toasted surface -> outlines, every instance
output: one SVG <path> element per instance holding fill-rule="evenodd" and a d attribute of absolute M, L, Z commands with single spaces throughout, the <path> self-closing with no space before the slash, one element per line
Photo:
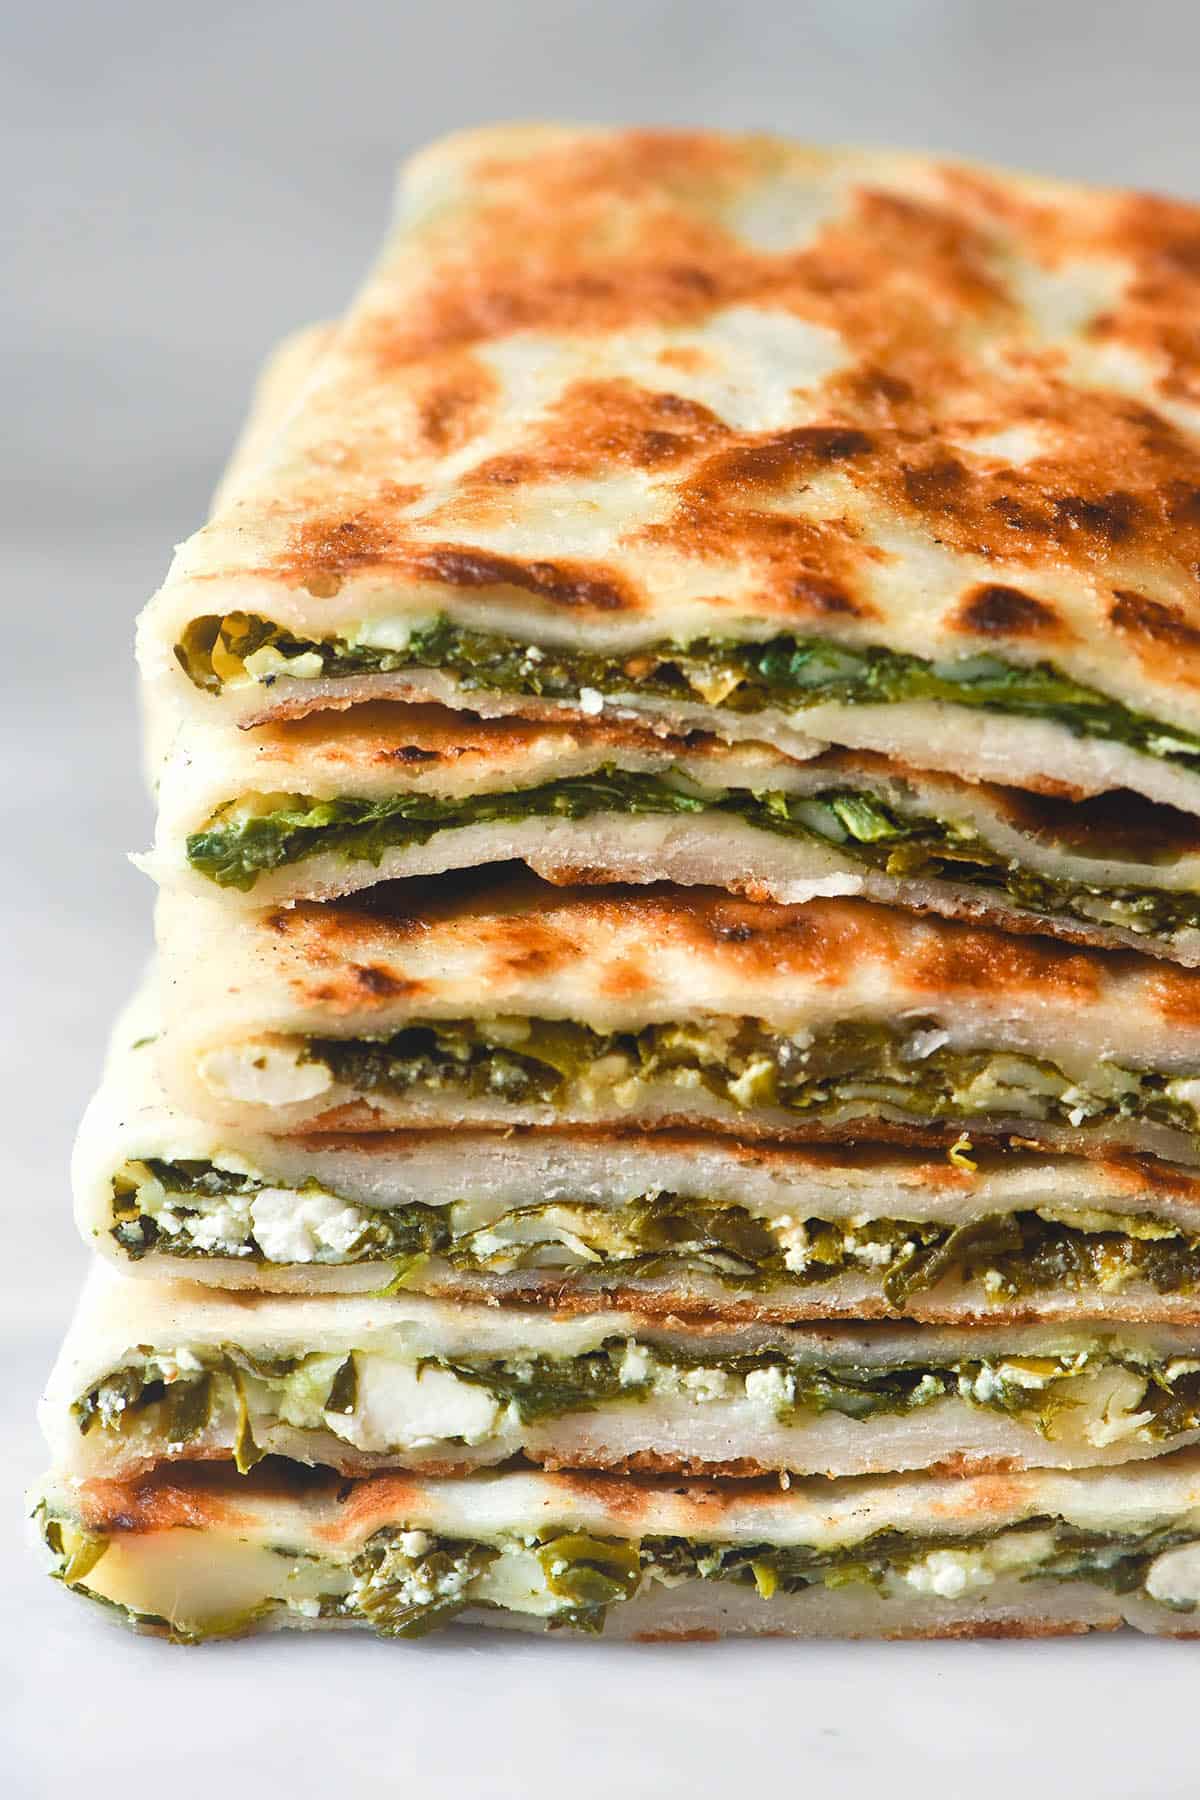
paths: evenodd
<path fill-rule="evenodd" d="M 1084 189 L 906 154 L 816 151 L 777 140 L 693 133 L 506 127 L 450 138 L 409 166 L 396 227 L 379 262 L 257 475 L 181 552 L 142 629 L 147 675 L 172 675 L 172 645 L 189 618 L 241 609 L 322 639 L 378 618 L 447 616 L 535 642 L 629 649 L 653 641 L 800 632 L 943 659 L 984 652 L 1021 665 L 1045 661 L 1122 702 L 1182 727 L 1199 723 L 1196 491 L 1200 490 L 1200 367 L 1190 323 L 1196 304 L 1197 208 L 1152 196 Z M 259 705 L 293 704 L 306 683 L 284 679 Z"/>
<path fill-rule="evenodd" d="M 1123 792 L 1087 798 L 960 781 L 863 752 L 833 751 L 801 761 L 765 744 L 728 745 L 712 735 L 663 736 L 633 722 L 601 717 L 584 726 L 510 719 L 485 721 L 445 708 L 368 701 L 345 711 L 268 722 L 244 733 L 207 720 L 186 725 L 161 767 L 156 845 L 140 863 L 160 882 L 249 907 L 344 896 L 385 881 L 520 860 L 554 883 L 655 882 L 714 886 L 787 904 L 842 893 L 1104 947 L 1133 947 L 1192 966 L 1200 961 L 1200 834 L 1195 817 Z M 868 808 L 860 836 L 845 824 L 845 797 Z"/>
<path fill-rule="evenodd" d="M 392 1523 L 463 1538 L 567 1528 L 604 1537 L 678 1536 L 703 1541 L 805 1545 L 823 1549 L 859 1544 L 882 1529 L 972 1537 L 1041 1516 L 1059 1517 L 1085 1531 L 1129 1530 L 1187 1518 L 1200 1504 L 1200 1451 L 1184 1451 L 1135 1470 L 1029 1471 L 960 1478 L 916 1474 L 839 1482 L 812 1479 L 781 1490 L 779 1484 L 631 1482 L 587 1474 L 507 1472 L 467 1481 L 424 1480 L 399 1473 L 356 1484 L 347 1494 L 343 1484 L 272 1462 L 248 1478 L 222 1468 L 181 1473 L 167 1469 L 138 1483 L 88 1482 L 78 1491 L 77 1515 L 88 1528 L 153 1533 L 192 1518 L 217 1525 L 261 1522 L 291 1543 L 358 1548 L 377 1530 Z"/>
<path fill-rule="evenodd" d="M 243 488 L 250 485 L 257 467 L 269 461 L 278 435 L 334 338 L 336 326 L 322 322 L 299 328 L 283 339 L 265 360 L 255 383 L 250 409 L 212 498 L 209 513 L 218 515 L 235 502 Z"/>
<path fill-rule="evenodd" d="M 573 1624 L 622 1636 L 713 1636 L 746 1631 L 806 1635 L 1021 1635 L 1132 1624 L 1164 1635 L 1195 1635 L 1196 1519 L 1200 1498 L 1200 1458 L 1187 1450 L 1132 1471 L 1035 1472 L 948 1478 L 924 1475 L 778 1484 L 649 1482 L 597 1475 L 508 1473 L 447 1482 L 393 1474 L 351 1483 L 290 1475 L 274 1464 L 243 1480 L 219 1467 L 120 1482 L 46 1480 L 33 1497 L 54 1573 L 77 1590 L 114 1603 L 139 1629 L 190 1639 L 280 1627 L 372 1623 L 386 1635 L 405 1636 L 441 1623 Z M 1133 1589 L 1120 1595 L 1079 1571 L 1080 1545 L 1099 1538 L 1127 1548 Z M 856 1556 L 881 1573 L 842 1575 Z"/>
<path fill-rule="evenodd" d="M 941 1047 L 949 1057 L 986 1052 L 1051 1062 L 1069 1084 L 1107 1083 L 1112 1065 L 1183 1083 L 1179 1104 L 1191 1105 L 1190 1071 L 1200 1067 L 1200 976 L 1127 953 L 1104 955 L 938 919 L 915 920 L 857 899 L 816 900 L 805 906 L 754 904 L 705 889 L 559 890 L 517 877 L 475 894 L 466 882 L 377 888 L 365 901 L 234 916 L 218 903 L 167 892 L 159 900 L 158 935 L 167 975 L 161 1070 L 174 1102 L 221 1123 L 271 1121 L 268 1130 L 388 1129 L 454 1123 L 715 1125 L 718 1129 L 786 1136 L 861 1134 L 868 1117 L 876 1134 L 948 1142 L 964 1127 L 1019 1135 L 1057 1149 L 1140 1149 L 1191 1162 L 1196 1142 L 1186 1121 L 1114 1113 L 1107 1100 L 1079 1119 L 969 1098 L 927 1116 L 859 1095 L 848 1112 L 805 1111 L 665 1069 L 622 1084 L 645 1063 L 606 1062 L 603 1034 L 685 1030 L 701 1036 L 670 1040 L 687 1066 L 722 1069 L 733 1021 L 753 1020 L 800 1048 L 834 1029 L 916 1033 L 903 1067 L 913 1069 Z M 358 1080 L 336 1046 L 386 1040 L 420 1022 L 465 1020 L 502 1035 L 519 1050 L 528 1019 L 562 1022 L 573 1047 L 582 1029 L 598 1034 L 555 1098 L 493 1085 L 456 1086 L 451 1077 Z"/>
<path fill-rule="evenodd" d="M 1126 954 L 1108 957 L 947 921 L 909 919 L 855 898 L 836 898 L 793 907 L 739 900 L 710 889 L 559 889 L 516 875 L 506 882 L 406 884 L 336 906 L 299 905 L 236 919 L 198 898 L 168 895 L 159 903 L 160 948 L 171 958 L 164 996 L 166 1023 L 176 1040 L 201 1036 L 200 1007 L 231 1033 L 242 1028 L 382 1037 L 419 1018 L 523 1014 L 582 1021 L 601 1031 L 636 1029 L 651 1022 L 746 1014 L 796 1029 L 834 1017 L 960 1011 L 984 1032 L 1000 1012 L 1041 1017 L 1070 1016 L 1079 1052 L 1101 1054 L 1120 1010 L 1122 1052 L 1133 1066 L 1151 1062 L 1182 1070 L 1200 1059 L 1200 976 Z M 214 971 L 211 952 L 219 942 L 223 967 Z"/>
<path fill-rule="evenodd" d="M 607 1219 L 653 1195 L 674 1195 L 682 1204 L 730 1208 L 774 1231 L 803 1219 L 853 1230 L 853 1223 L 887 1218 L 954 1231 L 994 1218 L 1030 1212 L 1112 1230 L 1114 1220 L 1200 1238 L 1200 1185 L 1195 1172 L 1150 1158 L 992 1153 L 981 1147 L 955 1159 L 878 1143 L 837 1146 L 744 1141 L 721 1133 L 614 1129 L 467 1130 L 277 1136 L 247 1125 L 216 1124 L 172 1107 L 157 1076 L 156 1053 L 164 1049 L 156 992 L 150 983 L 118 1021 L 103 1084 L 84 1117 L 72 1162 L 76 1217 L 85 1240 L 135 1275 L 291 1293 L 371 1293 L 403 1274 L 410 1289 L 473 1304 L 528 1301 L 553 1306 L 558 1317 L 623 1308 L 664 1316 L 740 1321 L 895 1315 L 881 1288 L 882 1270 L 864 1267 L 812 1286 L 787 1278 L 758 1289 L 716 1279 L 703 1258 L 681 1258 L 669 1272 L 647 1273 L 629 1262 L 471 1273 L 436 1256 L 414 1258 L 384 1244 L 326 1255 L 308 1231 L 249 1240 L 249 1219 L 232 1245 L 220 1198 L 152 1242 L 123 1235 L 131 1188 L 165 1166 L 213 1172 L 219 1190 L 266 1189 L 304 1215 L 304 1185 L 314 1183 L 336 1217 L 347 1207 L 378 1222 L 455 1197 L 450 1226 L 462 1240 L 534 1205 L 562 1208 L 545 1227 L 550 1241 L 577 1233 L 579 1203 Z M 1200 1303 L 1190 1292 L 1158 1292 L 1137 1278 L 1046 1289 L 1015 1298 L 948 1274 L 905 1300 L 906 1315 L 928 1320 L 1199 1320 Z"/>
<path fill-rule="evenodd" d="M 394 793 L 430 793 L 449 800 L 520 789 L 610 766 L 659 774 L 678 766 L 704 788 L 744 787 L 760 791 L 799 789 L 835 773 L 851 786 L 856 777 L 911 783 L 918 792 L 950 800 L 972 818 L 991 819 L 1037 844 L 1056 845 L 1103 865 L 1098 874 L 1113 876 L 1107 857 L 1131 878 L 1145 874 L 1185 887 L 1200 879 L 1200 825 L 1194 816 L 1153 806 L 1125 793 L 1092 799 L 1049 778 L 1041 791 L 964 781 L 863 752 L 833 751 L 802 759 L 753 740 L 731 745 L 710 732 L 664 733 L 625 717 L 603 715 L 585 722 L 484 719 L 469 712 L 440 706 L 372 702 L 345 710 L 265 720 L 251 732 L 232 734 L 215 719 L 190 720 L 165 775 L 173 829 L 194 829 L 218 806 L 245 792 L 301 792 L 321 799 L 344 795 L 374 799 Z"/>

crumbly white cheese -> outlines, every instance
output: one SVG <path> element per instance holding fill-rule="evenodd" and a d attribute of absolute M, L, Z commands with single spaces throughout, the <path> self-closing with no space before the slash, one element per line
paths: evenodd
<path fill-rule="evenodd" d="M 653 1358 L 645 1347 L 633 1342 L 628 1342 L 619 1369 L 619 1381 L 622 1386 L 633 1386 L 642 1385 L 650 1379 L 654 1366 Z"/>
<path fill-rule="evenodd" d="M 1114 1416 L 1088 1422 L 1085 1435 L 1092 1445 L 1102 1448 L 1140 1434 L 1153 1420 L 1153 1412 L 1147 1411 Z"/>
<path fill-rule="evenodd" d="M 153 1361 L 163 1381 L 169 1384 L 178 1379 L 180 1374 L 199 1373 L 205 1365 L 188 1346 L 179 1346 L 173 1351 L 164 1349 L 156 1352 Z"/>
<path fill-rule="evenodd" d="M 919 1593 L 953 1600 L 985 1589 L 999 1574 L 1032 1572 L 1053 1550 L 1053 1533 L 1048 1530 L 1024 1530 L 1002 1534 L 990 1543 L 974 1549 L 939 1549 L 930 1551 L 902 1572 L 903 1583 Z"/>
<path fill-rule="evenodd" d="M 371 620 L 366 620 L 356 625 L 347 637 L 347 641 L 352 647 L 362 645 L 400 653 L 407 649 L 414 631 L 414 621 L 401 615 Z"/>
<path fill-rule="evenodd" d="M 349 1415 L 325 1414 L 328 1425 L 336 1434 L 363 1451 L 374 1452 L 420 1448 L 455 1440 L 470 1444 L 480 1443 L 492 1434 L 500 1421 L 502 1406 L 486 1388 L 460 1380 L 449 1371 L 429 1366 L 419 1369 L 396 1358 L 380 1355 L 358 1357 L 357 1404 Z"/>
<path fill-rule="evenodd" d="M 1200 1109 L 1200 1078 L 1193 1077 L 1175 1079 L 1166 1084 L 1166 1093 L 1170 1098 L 1195 1110 Z"/>
<path fill-rule="evenodd" d="M 945 1391 L 942 1381 L 931 1372 L 927 1371 L 921 1378 L 910 1397 L 910 1404 L 914 1406 L 924 1405 L 942 1396 Z"/>
<path fill-rule="evenodd" d="M 944 1550 L 934 1550 L 906 1569 L 903 1578 L 917 1593 L 955 1600 L 969 1591 L 977 1591 L 988 1586 L 992 1579 L 992 1574 L 979 1552 Z"/>
<path fill-rule="evenodd" d="M 212 1051 L 200 1060 L 198 1072 L 202 1083 L 214 1095 L 260 1105 L 281 1106 L 311 1100 L 333 1086 L 333 1072 L 321 1061 L 303 1061 L 296 1050 L 275 1045 L 250 1043 L 239 1047 Z"/>
<path fill-rule="evenodd" d="M 694 1400 L 709 1401 L 725 1398 L 731 1381 L 728 1373 L 718 1368 L 697 1368 L 686 1371 L 682 1377 L 682 1387 Z"/>
<path fill-rule="evenodd" d="M 793 1376 L 777 1365 L 770 1365 L 761 1369 L 751 1370 L 745 1377 L 745 1390 L 747 1398 L 753 1402 L 770 1407 L 774 1412 L 791 1405 L 795 1396 L 795 1381 Z"/>
<path fill-rule="evenodd" d="M 334 1256 L 346 1256 L 356 1247 L 367 1224 L 364 1214 L 338 1197 L 321 1191 L 305 1193 L 279 1188 L 265 1188 L 252 1198 L 251 1213 L 254 1235 L 265 1258 L 276 1264 L 312 1263 L 331 1251 Z"/>
<path fill-rule="evenodd" d="M 589 687 L 585 687 L 580 689 L 579 700 L 580 710 L 587 716 L 597 716 L 602 712 L 605 704 L 604 697 L 599 690 Z"/>
<path fill-rule="evenodd" d="M 317 652 L 303 652 L 291 658 L 284 656 L 275 646 L 265 645 L 244 659 L 245 672 L 253 679 L 259 681 L 283 675 L 300 679 L 315 679 L 323 673 L 323 660 Z"/>
<path fill-rule="evenodd" d="M 731 1098 L 739 1105 L 749 1107 L 759 1103 L 764 1098 L 762 1090 L 766 1081 L 774 1074 L 775 1066 L 769 1058 L 760 1058 L 750 1062 L 740 1076 L 729 1084 L 728 1091 Z"/>
<path fill-rule="evenodd" d="M 1146 1574 L 1145 1587 L 1151 1597 L 1171 1607 L 1188 1610 L 1200 1605 L 1200 1543 L 1190 1543 L 1165 1552 L 1154 1560 Z"/>
<path fill-rule="evenodd" d="M 854 1235 L 848 1234 L 844 1240 L 845 1249 L 858 1261 L 873 1267 L 884 1267 L 892 1261 L 894 1254 L 894 1247 L 884 1242 L 873 1241 L 859 1242 Z"/>
<path fill-rule="evenodd" d="M 250 1231 L 250 1217 L 249 1198 L 234 1196 L 208 1208 L 184 1216 L 181 1222 L 183 1231 L 196 1248 L 214 1254 L 249 1255 L 253 1247 L 246 1241 Z M 161 1213 L 158 1222 L 162 1229 L 167 1229 L 164 1217 Z M 175 1220 L 175 1230 L 181 1221 Z"/>

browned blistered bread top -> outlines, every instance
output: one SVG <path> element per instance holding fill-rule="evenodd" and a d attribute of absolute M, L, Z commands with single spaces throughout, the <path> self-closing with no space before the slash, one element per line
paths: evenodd
<path fill-rule="evenodd" d="M 1116 695 L 1191 715 L 1200 672 L 1200 208 L 1155 196 L 1079 188 L 903 154 L 812 150 L 772 138 L 510 126 L 451 139 L 409 165 L 396 227 L 378 264 L 257 478 L 183 549 L 147 627 L 172 637 L 188 618 L 241 605 L 320 636 L 381 613 L 439 613 L 565 644 L 631 646 L 660 638 L 787 629 L 883 643 L 929 657 L 983 647 L 1019 661 L 1049 660 Z"/>

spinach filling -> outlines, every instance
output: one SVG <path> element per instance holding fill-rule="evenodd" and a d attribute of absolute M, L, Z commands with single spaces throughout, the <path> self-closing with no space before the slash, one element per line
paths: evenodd
<path fill-rule="evenodd" d="M 606 1089 L 629 1099 L 640 1085 L 701 1089 L 740 1112 L 770 1108 L 834 1119 L 892 1112 L 929 1124 L 1000 1115 L 1070 1126 L 1134 1118 L 1192 1134 L 1197 1126 L 1196 1110 L 1182 1094 L 1189 1079 L 1096 1062 L 1079 1083 L 1050 1061 L 1004 1051 L 953 1049 L 936 1020 L 913 1021 L 902 1031 L 874 1021 L 839 1022 L 804 1044 L 753 1019 L 650 1026 L 639 1032 L 603 1033 L 573 1021 L 514 1018 L 415 1024 L 387 1039 L 305 1039 L 303 1060 L 323 1063 L 341 1088 L 359 1094 L 407 1095 L 416 1088 L 520 1105 L 571 1106 L 578 1087 L 602 1077 Z"/>
<path fill-rule="evenodd" d="M 649 1346 L 614 1336 L 594 1350 L 563 1358 L 532 1354 L 499 1357 L 426 1356 L 415 1365 L 418 1378 L 429 1368 L 486 1392 L 496 1405 L 491 1425 L 469 1442 L 569 1415 L 681 1396 L 699 1406 L 751 1399 L 787 1428 L 831 1412 L 862 1422 L 884 1415 L 906 1415 L 948 1398 L 1011 1416 L 1052 1440 L 1072 1431 L 1085 1443 L 1103 1444 L 1129 1438 L 1157 1444 L 1200 1429 L 1200 1360 L 1127 1349 L 1117 1339 L 1041 1356 L 1004 1354 L 939 1363 L 915 1361 L 882 1367 L 831 1358 L 820 1367 L 776 1351 L 740 1352 Z M 140 1346 L 129 1363 L 108 1373 L 75 1401 L 71 1411 L 80 1434 L 141 1432 L 164 1440 L 177 1454 L 211 1427 L 234 1429 L 236 1465 L 245 1474 L 262 1456 L 262 1437 L 277 1425 L 344 1436 L 358 1411 L 362 1369 L 372 1362 L 380 1379 L 394 1360 L 385 1352 L 320 1353 L 263 1359 L 233 1343 L 162 1353 Z M 405 1444 L 354 1439 L 377 1454 L 396 1454 Z M 467 1441 L 447 1429 L 446 1443 Z"/>
<path fill-rule="evenodd" d="M 888 1528 L 855 1545 L 823 1551 L 804 1546 L 708 1546 L 681 1539 L 645 1539 L 639 1548 L 644 1564 L 675 1577 L 726 1580 L 756 1588 L 762 1597 L 796 1593 L 815 1585 L 834 1587 L 861 1581 L 884 1593 L 902 1581 L 922 1591 L 924 1569 L 933 1557 L 955 1558 L 968 1582 L 975 1560 L 982 1576 L 1018 1572 L 1022 1580 L 1075 1580 L 1092 1582 L 1122 1595 L 1142 1587 L 1151 1562 L 1165 1551 L 1192 1540 L 1189 1531 L 1164 1528 L 1133 1534 L 1092 1533 L 1061 1520 L 1039 1519 L 1008 1527 L 985 1538 L 963 1540 L 911 1535 Z"/>
<path fill-rule="evenodd" d="M 236 613 L 200 617 L 189 623 L 174 653 L 193 685 L 215 692 L 231 681 L 287 675 L 345 677 L 412 669 L 433 669 L 454 677 L 462 688 L 574 700 L 585 687 L 606 695 L 644 695 L 675 702 L 705 702 L 741 714 L 776 708 L 792 712 L 827 703 L 876 705 L 918 701 L 941 701 L 1060 724 L 1077 736 L 1106 739 L 1195 772 L 1200 771 L 1200 736 L 1159 723 L 1071 679 L 1047 662 L 1021 668 L 986 654 L 938 663 L 877 646 L 857 647 L 818 637 L 779 636 L 759 642 L 701 639 L 686 645 L 664 642 L 613 655 L 530 647 L 509 638 L 459 627 L 443 616 L 415 630 L 400 651 L 343 639 L 303 640 L 260 616 Z M 246 659 L 274 651 L 273 666 L 246 671 Z"/>
<path fill-rule="evenodd" d="M 980 1604 L 994 1582 L 1085 1582 L 1120 1595 L 1147 1593 L 1153 1563 L 1164 1553 L 1195 1542 L 1194 1529 L 1168 1524 L 1135 1532 L 1091 1531 L 1049 1515 L 970 1538 L 884 1529 L 856 1542 L 829 1547 L 692 1540 L 680 1537 L 610 1538 L 574 1531 L 480 1541 L 391 1526 L 376 1531 L 347 1567 L 328 1559 L 317 1578 L 327 1589 L 311 1605 L 311 1617 L 367 1624 L 385 1638 L 418 1639 L 471 1611 L 524 1613 L 539 1617 L 546 1628 L 600 1634 L 614 1608 L 655 1587 L 714 1580 L 753 1589 L 763 1602 L 817 1588 L 868 1587 L 883 1604 L 907 1594 Z M 132 1624 L 191 1642 L 248 1631 L 286 1603 L 268 1593 L 240 1613 L 187 1624 L 125 1608 L 83 1580 L 101 1562 L 109 1542 L 57 1517 L 42 1517 L 41 1533 L 57 1564 L 53 1574 L 77 1592 L 115 1608 Z M 1156 1604 L 1183 1612 L 1195 1610 L 1188 1602 L 1158 1600 Z"/>
<path fill-rule="evenodd" d="M 881 1367 L 834 1360 L 819 1368 L 770 1351 L 738 1353 L 690 1351 L 674 1345 L 656 1350 L 615 1338 L 596 1350 L 572 1358 L 430 1359 L 435 1366 L 485 1389 L 523 1424 L 613 1405 L 684 1393 L 697 1404 L 718 1403 L 744 1395 L 761 1400 L 784 1426 L 796 1426 L 814 1415 L 834 1412 L 859 1421 L 911 1413 L 950 1397 L 1011 1416 L 1053 1439 L 1063 1418 L 1096 1403 L 1093 1378 L 1125 1375 L 1125 1391 L 1118 1403 L 1110 1385 L 1098 1408 L 1111 1426 L 1115 1415 L 1132 1418 L 1127 1435 L 1158 1443 L 1200 1428 L 1200 1361 L 1190 1358 L 1158 1359 L 1114 1344 L 1053 1355 L 966 1359 L 941 1365 L 919 1362 Z"/>
<path fill-rule="evenodd" d="M 953 1599 L 985 1592 L 995 1579 L 1086 1582 L 1122 1595 L 1143 1589 L 1152 1564 L 1163 1553 L 1195 1541 L 1191 1530 L 1166 1526 L 1126 1534 L 1089 1531 L 1062 1520 L 1044 1516 L 979 1537 L 952 1538 L 884 1529 L 856 1543 L 825 1549 L 805 1545 L 733 1544 L 653 1536 L 635 1542 L 577 1533 L 500 1545 L 419 1535 L 425 1546 L 416 1554 L 404 1546 L 414 1535 L 390 1527 L 376 1533 L 352 1563 L 353 1585 L 346 1595 L 322 1603 L 323 1616 L 363 1619 L 384 1636 L 420 1637 L 471 1609 L 533 1610 L 509 1599 L 503 1566 L 509 1555 L 519 1559 L 533 1600 L 538 1582 L 554 1610 L 539 1605 L 547 1629 L 569 1628 L 598 1635 L 613 1608 L 654 1586 L 713 1580 L 753 1588 L 764 1601 L 818 1587 L 868 1586 L 885 1602 L 907 1591 Z"/>
<path fill-rule="evenodd" d="M 896 1311 L 942 1282 L 982 1283 L 993 1300 L 1009 1299 L 1063 1288 L 1113 1293 L 1140 1283 L 1163 1295 L 1200 1292 L 1200 1238 L 1154 1216 L 1111 1214 L 1044 1216 L 1035 1209 L 991 1214 L 962 1225 L 884 1218 L 854 1224 L 818 1218 L 776 1220 L 699 1197 L 654 1191 L 613 1206 L 573 1200 L 532 1204 L 480 1221 L 462 1202 L 377 1209 L 330 1199 L 357 1215 L 354 1239 L 323 1256 L 316 1246 L 312 1261 L 397 1263 L 391 1286 L 419 1288 L 432 1258 L 441 1258 L 455 1270 L 476 1276 L 538 1270 L 564 1276 L 598 1274 L 609 1280 L 706 1277 L 738 1290 L 822 1284 L 844 1276 L 868 1277 Z M 205 1164 L 150 1161 L 127 1166 L 114 1180 L 114 1239 L 134 1261 L 153 1250 L 174 1256 L 234 1255 L 272 1261 L 255 1234 L 254 1199 L 269 1184 Z M 230 1199 L 244 1210 L 230 1216 Z"/>
<path fill-rule="evenodd" d="M 266 1225 L 254 1219 L 254 1199 L 273 1186 L 256 1176 L 221 1169 L 204 1160 L 165 1160 L 150 1158 L 124 1165 L 113 1179 L 112 1237 L 128 1257 L 136 1261 L 153 1250 L 176 1256 L 232 1256 L 255 1261 L 271 1261 Z M 415 1203 L 386 1209 L 355 1205 L 337 1198 L 311 1179 L 293 1191 L 297 1208 L 307 1200 L 326 1201 L 342 1229 L 327 1241 L 327 1254 L 322 1254 L 321 1225 L 317 1223 L 311 1261 L 423 1260 L 449 1246 L 448 1208 Z"/>
<path fill-rule="evenodd" d="M 393 795 L 377 801 L 344 797 L 319 801 L 303 795 L 255 796 L 222 807 L 185 843 L 189 866 L 218 885 L 249 892 L 263 874 L 322 853 L 378 866 L 387 850 L 424 844 L 440 831 L 541 816 L 578 820 L 600 813 L 674 815 L 714 814 L 737 818 L 771 834 L 831 844 L 860 864 L 900 879 L 921 877 L 1001 889 L 1014 906 L 1044 914 L 1064 913 L 1090 923 L 1109 922 L 1139 934 L 1168 935 L 1200 927 L 1200 896 L 1123 886 L 1108 887 L 1042 875 L 1016 865 L 964 824 L 902 811 L 869 792 L 843 787 L 810 797 L 776 791 L 708 790 L 606 766 L 593 775 L 562 780 L 529 789 L 449 800 L 421 794 Z"/>

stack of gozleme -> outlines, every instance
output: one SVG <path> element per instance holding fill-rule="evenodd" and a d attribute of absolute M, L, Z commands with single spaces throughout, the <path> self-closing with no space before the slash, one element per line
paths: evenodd
<path fill-rule="evenodd" d="M 1034 1633 L 1120 1624 L 1185 1635 L 1200 1624 L 1200 556 L 1200 212 L 1168 200 L 1079 190 L 920 159 L 692 134 L 505 128 L 451 140 L 411 165 L 385 254 L 344 320 L 279 354 L 210 523 L 182 549 L 139 634 L 159 788 L 159 971 L 125 1016 L 76 1155 L 80 1226 L 101 1252 L 43 1411 L 55 1459 L 37 1514 L 57 1575 L 148 1629 L 188 1639 L 259 1628 L 360 1623 L 408 1636 L 455 1619 L 644 1635 Z"/>

